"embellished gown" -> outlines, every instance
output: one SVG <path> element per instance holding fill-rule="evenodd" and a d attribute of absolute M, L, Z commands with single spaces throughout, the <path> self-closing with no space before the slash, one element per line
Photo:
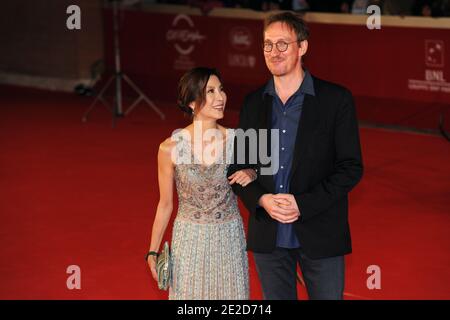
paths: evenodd
<path fill-rule="evenodd" d="M 219 161 L 208 166 L 201 164 L 195 164 L 195 158 L 190 140 L 180 135 L 177 139 L 176 156 L 188 158 L 190 163 L 175 163 L 175 179 L 178 198 L 178 211 L 174 223 L 172 235 L 172 245 L 171 249 L 173 266 L 172 273 L 172 281 L 169 291 L 169 300 L 213 300 L 217 299 L 228 300 L 249 299 L 249 291 L 248 263 L 243 225 L 237 203 L 237 199 L 230 186 L 226 175 L 229 161 Z M 229 134 L 226 144 L 226 150 L 230 150 L 233 142 L 232 134 Z M 232 154 L 226 154 L 227 159 L 230 160 Z"/>

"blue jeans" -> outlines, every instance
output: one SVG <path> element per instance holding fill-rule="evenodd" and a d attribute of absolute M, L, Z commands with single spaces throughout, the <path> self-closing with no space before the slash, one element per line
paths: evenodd
<path fill-rule="evenodd" d="M 264 300 L 297 300 L 297 295 L 296 268 L 298 262 L 302 272 L 308 294 L 310 300 L 343 300 L 345 269 L 344 256 L 340 256 L 314 260 L 307 257 L 301 248 L 296 249 L 276 248 L 272 253 L 253 253 L 256 264 L 257 271 L 262 285 Z"/>

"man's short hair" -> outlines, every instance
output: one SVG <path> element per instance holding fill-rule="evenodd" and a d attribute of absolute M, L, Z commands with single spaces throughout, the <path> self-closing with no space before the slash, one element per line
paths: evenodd
<path fill-rule="evenodd" d="M 264 32 L 267 28 L 267 27 L 274 23 L 279 22 L 286 24 L 290 29 L 294 31 L 297 37 L 297 41 L 300 42 L 309 38 L 309 29 L 300 14 L 288 11 L 283 12 L 271 15 L 266 18 L 264 26 Z"/>

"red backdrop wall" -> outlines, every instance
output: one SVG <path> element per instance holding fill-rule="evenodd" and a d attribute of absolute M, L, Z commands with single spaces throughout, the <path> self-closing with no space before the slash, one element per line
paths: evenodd
<path fill-rule="evenodd" d="M 437 114 L 444 108 L 448 114 L 450 98 L 450 29 L 382 26 L 382 30 L 370 30 L 364 25 L 350 25 L 323 23 L 309 23 L 311 31 L 309 51 L 306 60 L 306 65 L 314 75 L 345 85 L 358 97 L 379 99 L 376 105 L 385 104 L 379 101 L 391 101 L 390 110 L 397 105 L 404 105 L 396 112 L 403 115 L 409 105 L 440 105 L 429 126 L 434 126 Z M 189 68 L 201 65 L 218 67 L 223 76 L 229 99 L 228 107 L 239 108 L 246 93 L 265 83 L 269 75 L 266 69 L 261 48 L 263 20 L 258 19 L 232 18 L 159 13 L 130 10 L 120 12 L 120 39 L 123 70 L 152 97 L 175 102 L 178 78 Z M 106 65 L 112 70 L 114 63 L 112 33 L 112 12 L 108 9 L 104 10 L 106 41 Z M 374 118 L 373 109 L 360 112 L 363 117 Z"/>

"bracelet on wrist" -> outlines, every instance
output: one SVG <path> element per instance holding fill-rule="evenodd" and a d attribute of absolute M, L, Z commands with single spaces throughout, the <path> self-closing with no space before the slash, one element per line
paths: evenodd
<path fill-rule="evenodd" d="M 159 255 L 159 253 L 155 251 L 149 251 L 145 256 L 145 261 L 148 261 L 148 257 L 151 256 L 153 256 L 158 257 Z"/>

